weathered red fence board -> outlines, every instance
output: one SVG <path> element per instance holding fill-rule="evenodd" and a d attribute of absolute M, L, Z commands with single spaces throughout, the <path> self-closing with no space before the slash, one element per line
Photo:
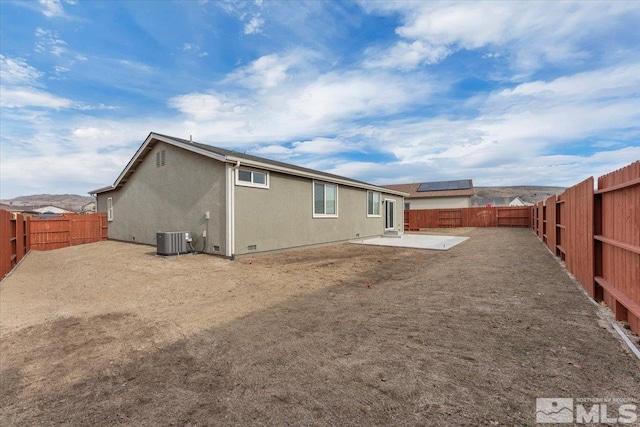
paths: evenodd
<path fill-rule="evenodd" d="M 548 247 L 553 254 L 556 254 L 556 250 L 557 230 L 556 223 L 557 219 L 556 214 L 556 196 L 554 195 L 545 200 L 546 214 L 546 233 L 545 237 L 546 243 Z"/>
<path fill-rule="evenodd" d="M 16 214 L 14 219 L 14 214 L 8 211 L 0 210 L 0 279 L 4 278 L 28 252 L 30 248 L 29 237 L 28 233 L 29 229 L 28 223 L 22 215 Z"/>
<path fill-rule="evenodd" d="M 538 235 L 538 237 L 542 240 L 544 240 L 545 226 L 544 226 L 546 219 L 545 221 L 545 217 L 544 202 L 542 201 L 537 204 L 536 203 L 537 213 L 537 224 L 536 231 Z"/>
<path fill-rule="evenodd" d="M 505 226 L 528 227 L 530 223 L 530 208 L 526 207 L 479 207 L 475 208 L 443 209 L 413 210 L 405 210 L 405 231 L 417 231 L 421 229 L 428 228 L 467 227 L 494 227 Z"/>
<path fill-rule="evenodd" d="M 594 179 L 591 177 L 586 180 L 566 190 L 563 208 L 566 220 L 563 246 L 565 250 L 565 260 L 567 268 L 585 288 L 590 296 L 594 296 L 594 270 L 593 247 Z"/>
<path fill-rule="evenodd" d="M 614 310 L 617 320 L 628 321 L 632 329 L 638 333 L 640 332 L 640 160 L 621 169 L 600 177 L 598 181 L 598 189 L 596 196 L 595 248 L 596 254 L 595 272 L 596 276 L 596 299 L 601 299 Z"/>

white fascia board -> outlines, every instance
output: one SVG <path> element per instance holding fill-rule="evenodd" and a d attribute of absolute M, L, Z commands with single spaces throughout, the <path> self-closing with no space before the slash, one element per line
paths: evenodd
<path fill-rule="evenodd" d="M 90 195 L 95 196 L 100 193 L 109 192 L 107 191 L 111 191 L 116 188 L 112 186 L 106 186 L 108 187 L 103 187 L 99 189 L 93 190 L 87 193 Z"/>
<path fill-rule="evenodd" d="M 227 160 L 234 163 L 239 162 L 244 165 L 251 166 L 262 169 L 274 171 L 297 176 L 305 177 L 324 182 L 339 184 L 352 187 L 375 191 L 383 193 L 401 196 L 408 196 L 408 193 L 391 190 L 385 188 L 367 184 L 362 184 L 347 180 L 325 176 L 325 175 L 311 173 L 298 170 L 260 162 L 249 160 L 243 158 L 232 156 L 227 156 Z"/>

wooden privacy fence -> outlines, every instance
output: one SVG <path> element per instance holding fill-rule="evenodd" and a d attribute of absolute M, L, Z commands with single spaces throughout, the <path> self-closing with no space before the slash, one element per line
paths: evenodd
<path fill-rule="evenodd" d="M 14 217 L 13 213 L 4 210 L 0 210 L 0 279 L 4 278 L 28 252 L 30 248 L 29 241 L 29 223 L 25 216 L 19 214 Z"/>
<path fill-rule="evenodd" d="M 38 250 L 49 250 L 98 241 L 107 240 L 107 222 L 106 213 L 101 213 L 82 215 L 71 214 L 58 218 L 48 218 L 44 219 L 29 217 L 0 210 L 0 279 L 5 277 L 31 249 Z"/>
<path fill-rule="evenodd" d="M 598 188 L 594 192 L 594 179 L 590 178 L 568 189 L 562 194 L 550 197 L 532 208 L 532 228 L 554 254 L 564 261 L 568 269 L 596 301 L 603 301 L 614 311 L 616 320 L 627 321 L 634 332 L 640 333 L 640 160 L 626 167 L 598 178 Z"/>
<path fill-rule="evenodd" d="M 33 218 L 29 218 L 30 226 L 31 248 L 35 250 L 50 250 L 87 243 L 95 242 L 103 240 L 107 240 L 107 221 L 106 212 L 86 215 L 71 214 L 58 218 L 45 218 L 47 219 Z"/>
<path fill-rule="evenodd" d="M 527 207 L 477 207 L 473 208 L 443 209 L 411 210 L 404 210 L 404 227 L 405 231 L 418 231 L 424 228 L 471 227 L 500 227 L 505 226 L 514 227 L 529 227 L 531 224 L 531 209 Z"/>

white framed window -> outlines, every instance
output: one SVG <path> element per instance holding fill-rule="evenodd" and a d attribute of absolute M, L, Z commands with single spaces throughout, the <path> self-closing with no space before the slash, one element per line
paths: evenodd
<path fill-rule="evenodd" d="M 380 217 L 380 204 L 381 206 L 380 199 L 380 192 L 371 191 L 367 191 L 367 217 Z"/>
<path fill-rule="evenodd" d="M 338 185 L 313 181 L 313 218 L 338 218 Z"/>
<path fill-rule="evenodd" d="M 268 172 L 244 168 L 237 168 L 236 171 L 236 185 L 260 188 L 269 188 L 269 176 Z"/>
<path fill-rule="evenodd" d="M 114 216 L 113 213 L 113 202 L 112 197 L 108 197 L 107 200 L 107 220 L 109 221 L 113 221 Z"/>

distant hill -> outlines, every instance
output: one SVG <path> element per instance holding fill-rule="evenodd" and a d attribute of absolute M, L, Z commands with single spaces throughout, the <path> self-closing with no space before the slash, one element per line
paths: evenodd
<path fill-rule="evenodd" d="M 532 203 L 536 203 L 549 197 L 555 194 L 561 194 L 566 188 L 562 187 L 548 186 L 505 186 L 503 187 L 474 187 L 476 198 L 491 199 L 507 198 L 511 200 L 516 197 L 520 197 L 524 201 Z"/>
<path fill-rule="evenodd" d="M 51 205 L 66 209 L 72 211 L 79 211 L 82 206 L 95 200 L 93 197 L 87 196 L 68 194 L 57 195 L 53 194 L 39 194 L 37 195 L 20 196 L 12 199 L 6 199 L 0 200 L 1 205 L 2 204 L 17 206 L 28 206 L 39 207 Z"/>

